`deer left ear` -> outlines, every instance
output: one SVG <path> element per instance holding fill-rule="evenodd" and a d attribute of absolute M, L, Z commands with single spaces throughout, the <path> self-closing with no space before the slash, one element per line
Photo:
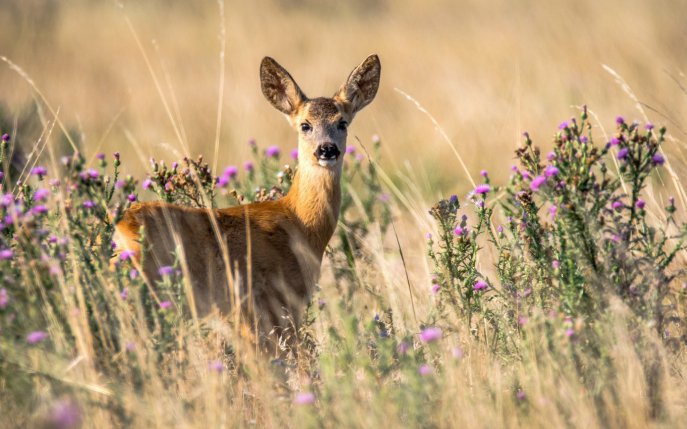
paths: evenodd
<path fill-rule="evenodd" d="M 350 110 L 351 115 L 354 115 L 373 100 L 377 92 L 379 86 L 381 71 L 381 64 L 377 55 L 373 54 L 368 57 L 358 66 L 354 69 L 346 81 L 334 97 L 338 101 L 346 105 Z"/>

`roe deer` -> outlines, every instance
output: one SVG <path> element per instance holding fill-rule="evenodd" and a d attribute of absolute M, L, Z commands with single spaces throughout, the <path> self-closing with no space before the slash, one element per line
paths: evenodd
<path fill-rule="evenodd" d="M 298 167 L 290 191 L 283 199 L 220 209 L 189 208 L 158 202 L 142 203 L 132 206 L 117 225 L 115 239 L 119 248 L 133 252 L 135 261 L 140 264 L 143 250 L 143 271 L 148 281 L 159 279 L 158 268 L 174 264 L 176 251 L 185 258 L 198 312 L 203 316 L 216 308 L 225 315 L 236 309 L 233 303 L 237 297 L 241 302 L 240 312 L 246 312 L 249 321 L 255 319 L 261 340 L 272 331 L 271 339 L 284 334 L 291 323 L 297 328 L 300 316 L 318 278 L 323 254 L 337 224 L 341 200 L 340 178 L 346 146 L 347 130 L 356 113 L 372 101 L 379 86 L 381 67 L 378 56 L 372 55 L 354 69 L 344 84 L 332 98 L 307 98 L 287 71 L 272 58 L 266 57 L 261 61 L 260 72 L 262 92 L 270 103 L 287 117 L 291 125 L 298 133 Z"/>

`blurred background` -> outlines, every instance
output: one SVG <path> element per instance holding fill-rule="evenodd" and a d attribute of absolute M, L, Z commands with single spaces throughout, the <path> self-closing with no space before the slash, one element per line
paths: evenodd
<path fill-rule="evenodd" d="M 613 131 L 615 115 L 644 120 L 642 109 L 656 125 L 666 125 L 678 141 L 665 146 L 677 164 L 684 159 L 681 142 L 686 139 L 687 83 L 684 72 L 687 56 L 687 2 L 624 0 L 599 1 L 425 0 L 416 2 L 397 0 L 256 0 L 252 1 L 178 0 L 116 1 L 98 0 L 0 0 L 0 53 L 27 73 L 24 78 L 5 62 L 0 63 L 0 105 L 18 141 L 29 151 L 40 134 L 34 118 L 53 119 L 28 81 L 27 75 L 90 157 L 97 152 L 121 152 L 128 173 L 143 175 L 150 156 L 171 161 L 189 152 L 194 156 L 203 152 L 212 165 L 220 96 L 222 104 L 218 166 L 240 165 L 250 152 L 246 142 L 253 137 L 263 146 L 276 144 L 286 152 L 295 147 L 296 137 L 280 114 L 263 99 L 257 72 L 262 56 L 271 55 L 292 73 L 308 96 L 332 95 L 355 66 L 371 53 L 378 53 L 383 65 L 382 84 L 376 100 L 358 116 L 349 133 L 349 144 L 368 144 L 376 133 L 382 138 L 382 164 L 389 170 L 412 169 L 422 180 L 421 189 L 430 194 L 467 191 L 470 185 L 455 155 L 431 119 L 397 89 L 411 96 L 433 117 L 466 162 L 474 178 L 486 167 L 495 180 L 506 180 L 522 131 L 529 131 L 536 143 L 547 148 L 559 122 L 579 114 L 576 107 L 586 103 L 609 133 Z M 603 64 L 620 74 L 637 98 L 641 107 L 616 81 Z"/>

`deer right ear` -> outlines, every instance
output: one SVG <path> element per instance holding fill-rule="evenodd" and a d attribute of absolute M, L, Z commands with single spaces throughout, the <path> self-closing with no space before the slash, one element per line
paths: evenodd
<path fill-rule="evenodd" d="M 273 59 L 269 57 L 264 57 L 261 63 L 260 70 L 261 87 L 263 94 L 272 105 L 278 110 L 287 115 L 295 113 L 299 107 L 307 98 L 287 71 Z"/>

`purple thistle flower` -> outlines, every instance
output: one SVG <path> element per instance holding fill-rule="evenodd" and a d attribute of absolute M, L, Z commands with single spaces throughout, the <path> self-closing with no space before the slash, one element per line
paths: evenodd
<path fill-rule="evenodd" d="M 83 207 L 87 209 L 92 209 L 95 207 L 95 203 L 94 202 L 90 200 L 87 200 L 82 203 Z"/>
<path fill-rule="evenodd" d="M 488 288 L 488 284 L 484 281 L 482 280 L 478 280 L 473 286 L 473 291 L 479 291 L 484 290 Z"/>
<path fill-rule="evenodd" d="M 560 268 L 560 262 L 557 260 L 553 260 L 552 263 L 552 268 L 555 270 Z"/>
<path fill-rule="evenodd" d="M 170 182 L 172 181 L 167 181 L 165 184 L 164 188 L 166 192 L 171 192 L 174 188 L 172 183 Z"/>
<path fill-rule="evenodd" d="M 547 177 L 551 177 L 559 174 L 559 172 L 560 172 L 558 168 L 554 166 L 547 166 L 546 170 L 545 171 L 545 176 Z"/>
<path fill-rule="evenodd" d="M 48 427 L 56 429 L 76 429 L 82 426 L 82 420 L 81 411 L 77 405 L 70 400 L 59 400 L 51 406 L 46 421 Z"/>
<path fill-rule="evenodd" d="M 246 161 L 244 164 L 244 169 L 248 172 L 249 172 L 253 171 L 254 167 L 253 162 L 249 161 Z"/>
<path fill-rule="evenodd" d="M 432 240 L 432 234 L 430 233 L 426 233 L 425 236 L 426 240 Z"/>
<path fill-rule="evenodd" d="M 654 125 L 651 123 L 649 122 L 645 125 L 645 129 L 648 131 L 650 131 L 654 129 Z"/>
<path fill-rule="evenodd" d="M 8 133 L 4 133 L 3 135 L 2 133 L 2 141 L 7 142 L 10 140 L 10 137 Z"/>
<path fill-rule="evenodd" d="M 256 139 L 252 138 L 248 140 L 248 145 L 251 147 L 256 147 L 257 144 Z"/>
<path fill-rule="evenodd" d="M 614 201 L 612 205 L 612 209 L 616 211 L 620 211 L 626 206 L 620 201 Z"/>
<path fill-rule="evenodd" d="M 516 398 L 521 401 L 525 400 L 526 398 L 526 394 L 522 389 L 518 389 L 518 390 L 516 393 Z"/>
<path fill-rule="evenodd" d="M 219 373 L 223 372 L 224 368 L 224 365 L 222 361 L 218 360 L 214 360 L 209 363 L 208 368 L 213 371 Z"/>
<path fill-rule="evenodd" d="M 502 225 L 499 225 L 497 228 L 497 232 L 499 233 L 503 233 L 504 229 Z"/>
<path fill-rule="evenodd" d="M 217 186 L 222 187 L 226 187 L 228 184 L 230 180 L 230 179 L 227 175 L 223 175 L 217 178 Z"/>
<path fill-rule="evenodd" d="M 525 316 L 521 315 L 518 318 L 518 324 L 519 326 L 523 326 L 527 324 L 528 320 L 529 319 Z"/>
<path fill-rule="evenodd" d="M 101 161 L 105 159 L 105 154 L 103 153 L 98 153 L 97 155 L 96 153 L 96 158 Z"/>
<path fill-rule="evenodd" d="M 114 159 L 118 161 L 120 160 L 120 153 L 118 152 L 114 152 Z"/>
<path fill-rule="evenodd" d="M 534 178 L 530 184 L 530 189 L 533 191 L 538 191 L 541 186 L 546 182 L 547 178 L 544 176 L 538 176 Z"/>
<path fill-rule="evenodd" d="M 46 189 L 42 188 L 38 188 L 35 192 L 33 196 L 33 200 L 36 201 L 42 201 L 48 198 L 50 194 L 50 191 Z"/>
<path fill-rule="evenodd" d="M 97 179 L 99 176 L 99 172 L 96 170 L 92 168 L 91 168 L 86 171 L 86 172 L 89 178 L 93 179 Z"/>
<path fill-rule="evenodd" d="M 159 268 L 159 274 L 164 277 L 164 276 L 168 276 L 173 274 L 174 270 L 173 267 L 169 266 L 163 266 Z"/>
<path fill-rule="evenodd" d="M 553 151 L 552 151 L 547 154 L 547 160 L 550 162 L 556 159 L 556 153 Z"/>
<path fill-rule="evenodd" d="M 127 198 L 128 201 L 133 203 L 134 202 L 138 199 L 137 198 L 136 194 L 132 193 L 128 195 Z"/>
<path fill-rule="evenodd" d="M 174 161 L 176 162 L 172 162 L 171 166 L 172 170 L 176 170 L 178 167 L 178 162 Z"/>
<path fill-rule="evenodd" d="M 238 168 L 235 166 L 228 166 L 224 171 L 224 175 L 230 177 L 228 178 L 233 178 L 237 176 L 238 172 Z"/>
<path fill-rule="evenodd" d="M 120 293 L 120 299 L 123 300 L 127 300 L 128 298 L 128 292 L 129 294 L 128 288 L 124 288 Z"/>
<path fill-rule="evenodd" d="M 43 214 L 47 212 L 48 212 L 48 208 L 44 205 L 37 205 L 33 207 L 32 206 L 31 212 L 32 214 L 37 215 Z"/>
<path fill-rule="evenodd" d="M 489 175 L 488 174 L 487 170 L 481 170 L 480 175 L 485 178 Z"/>
<path fill-rule="evenodd" d="M 9 260 L 13 258 L 14 254 L 12 250 L 10 249 L 2 249 L 4 250 L 0 250 L 0 261 L 5 260 Z"/>
<path fill-rule="evenodd" d="M 617 159 L 620 160 L 626 159 L 629 153 L 629 149 L 625 147 L 620 149 L 617 154 Z"/>
<path fill-rule="evenodd" d="M 8 194 L 4 194 L 0 200 L 0 205 L 7 207 L 14 203 L 15 201 L 14 195 L 10 193 L 6 193 Z"/>
<path fill-rule="evenodd" d="M 665 159 L 661 154 L 657 152 L 652 157 L 652 163 L 655 165 L 662 165 L 665 163 Z"/>
<path fill-rule="evenodd" d="M 299 152 L 297 147 L 290 152 L 291 159 L 292 158 L 294 160 L 298 160 L 298 156 Z"/>
<path fill-rule="evenodd" d="M 581 136 L 579 140 L 580 142 L 584 144 L 588 143 L 588 137 L 586 136 Z"/>
<path fill-rule="evenodd" d="M 142 188 L 145 190 L 149 189 L 151 187 L 152 183 L 151 179 L 150 178 L 146 178 L 142 183 Z"/>
<path fill-rule="evenodd" d="M 457 203 L 458 202 L 458 198 L 457 195 L 454 194 L 449 197 L 449 202 L 453 204 Z"/>
<path fill-rule="evenodd" d="M 115 182 L 115 188 L 118 189 L 122 189 L 126 184 L 125 180 L 119 179 Z"/>
<path fill-rule="evenodd" d="M 559 130 L 563 130 L 567 128 L 569 128 L 569 123 L 566 121 L 564 121 L 558 126 Z"/>
<path fill-rule="evenodd" d="M 491 191 L 491 189 L 490 185 L 486 184 L 481 184 L 476 187 L 474 191 L 477 194 L 486 194 Z"/>
<path fill-rule="evenodd" d="M 609 142 L 611 146 L 617 146 L 620 142 L 620 141 L 617 137 L 613 137 L 610 142 Z"/>
<path fill-rule="evenodd" d="M 556 216 L 558 208 L 556 205 L 552 205 L 549 209 L 549 214 L 552 219 L 554 219 Z"/>
<path fill-rule="evenodd" d="M 269 146 L 265 151 L 265 156 L 272 158 L 278 158 L 280 155 L 280 151 L 279 147 L 272 145 L 274 146 Z"/>
<path fill-rule="evenodd" d="M 418 369 L 418 373 L 422 376 L 427 376 L 432 374 L 434 372 L 433 371 L 432 367 L 427 364 L 421 364 Z"/>
<path fill-rule="evenodd" d="M 356 149 L 355 146 L 347 146 L 345 152 L 347 154 L 352 154 L 356 153 Z"/>
<path fill-rule="evenodd" d="M 160 309 L 164 310 L 168 309 L 172 306 L 172 302 L 167 300 L 163 301 L 162 300 L 159 304 Z"/>
<path fill-rule="evenodd" d="M 9 303 L 9 296 L 7 291 L 5 288 L 1 288 L 0 291 L 0 309 L 5 309 Z"/>
<path fill-rule="evenodd" d="M 639 210 L 643 210 L 644 209 L 646 204 L 644 200 L 640 199 L 638 199 L 635 204 L 635 205 Z"/>
<path fill-rule="evenodd" d="M 397 349 L 398 353 L 402 355 L 406 355 L 410 348 L 409 344 L 404 341 L 403 341 L 398 344 Z"/>
<path fill-rule="evenodd" d="M 621 125 L 625 123 L 625 121 L 623 117 L 621 116 L 617 116 L 616 119 L 616 123 L 617 125 Z"/>
<path fill-rule="evenodd" d="M 135 256 L 135 252 L 130 250 L 123 250 L 120 254 L 119 256 L 120 260 L 125 261 L 131 259 L 133 259 Z"/>
<path fill-rule="evenodd" d="M 431 290 L 433 294 L 437 294 L 440 290 L 440 285 L 438 283 L 434 283 L 432 286 Z"/>
<path fill-rule="evenodd" d="M 137 279 L 139 274 L 137 270 L 132 268 L 129 272 L 129 276 L 131 280 Z"/>
<path fill-rule="evenodd" d="M 567 328 L 565 331 L 565 333 L 566 337 L 571 338 L 575 335 L 575 330 L 572 328 Z"/>
<path fill-rule="evenodd" d="M 315 395 L 311 392 L 299 392 L 295 395 L 294 400 L 294 404 L 299 405 L 310 405 L 314 403 L 315 401 Z"/>
<path fill-rule="evenodd" d="M 31 175 L 34 175 L 39 177 L 40 178 L 41 178 L 47 174 L 47 170 L 45 167 L 39 166 L 35 166 L 37 167 L 32 168 L 30 172 Z"/>
<path fill-rule="evenodd" d="M 465 229 L 460 226 L 459 226 L 455 228 L 454 233 L 454 234 L 458 236 L 462 236 L 465 235 L 466 231 L 466 229 Z"/>
<path fill-rule="evenodd" d="M 430 327 L 423 330 L 419 335 L 421 341 L 425 343 L 429 343 L 434 342 L 441 339 L 442 335 L 442 330 L 437 327 Z"/>
<path fill-rule="evenodd" d="M 43 331 L 34 331 L 30 333 L 29 333 L 26 338 L 26 342 L 31 345 L 32 345 L 36 344 L 45 340 L 49 337 L 48 333 Z"/>

